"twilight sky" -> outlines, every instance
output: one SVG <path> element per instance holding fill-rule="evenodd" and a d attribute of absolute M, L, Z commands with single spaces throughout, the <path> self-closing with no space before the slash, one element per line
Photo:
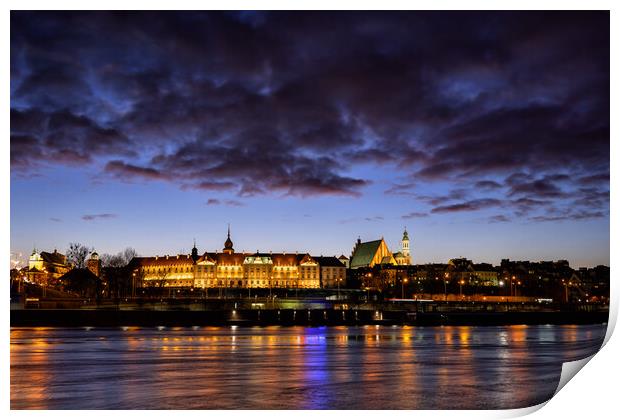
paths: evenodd
<path fill-rule="evenodd" d="M 349 254 L 358 235 L 365 241 L 384 237 L 394 252 L 406 225 L 412 238 L 413 263 L 440 262 L 460 256 L 497 264 L 501 258 L 536 260 L 568 259 L 573 267 L 609 263 L 610 75 L 609 12 L 345 12 L 123 13 L 11 12 L 11 252 L 29 254 L 33 248 L 64 251 L 70 242 L 80 242 L 112 254 L 130 245 L 143 255 L 189 252 L 195 237 L 200 252 L 222 249 L 229 221 L 236 251 L 307 251 L 317 255 Z"/>

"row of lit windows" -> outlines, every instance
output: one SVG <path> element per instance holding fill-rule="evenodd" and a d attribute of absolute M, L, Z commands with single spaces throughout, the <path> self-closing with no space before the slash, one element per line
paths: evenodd
<path fill-rule="evenodd" d="M 173 266 L 163 267 L 159 266 L 151 267 L 145 267 L 144 271 L 148 273 L 161 272 L 189 272 L 193 271 L 193 266 L 189 265 L 184 266 Z M 296 271 L 298 267 L 290 266 L 275 266 L 271 269 L 277 270 L 292 271 Z M 243 266 L 225 266 L 219 265 L 216 267 L 220 270 L 240 270 L 244 268 Z M 197 265 L 197 271 L 206 270 L 212 270 L 215 265 L 207 266 Z M 319 267 L 314 266 L 308 267 L 302 266 L 299 268 L 303 271 L 308 271 L 315 270 Z M 338 267 L 323 267 L 324 270 L 338 270 Z M 262 266 L 262 271 L 266 271 L 266 268 Z M 250 270 L 254 270 L 253 266 Z"/>
<path fill-rule="evenodd" d="M 163 267 L 146 267 L 144 270 L 146 274 L 179 273 L 189 273 L 193 272 L 192 266 L 187 266 L 185 267 Z M 301 278 L 313 278 L 317 276 L 316 267 L 301 267 Z M 237 272 L 242 270 L 243 267 L 239 266 L 218 266 L 218 270 L 228 272 L 233 271 Z M 264 269 L 260 270 L 249 269 L 249 275 L 259 275 L 266 276 L 268 272 Z M 274 273 L 276 277 L 279 277 L 289 273 Z M 210 268 L 204 267 L 204 272 L 205 271 L 214 271 L 212 267 Z M 202 273 L 203 267 L 198 265 L 197 271 Z M 331 268 L 332 277 L 337 269 Z M 288 272 L 290 267 L 285 267 Z"/>
<path fill-rule="evenodd" d="M 216 280 L 212 281 L 205 281 L 197 283 L 196 287 L 251 287 L 261 288 L 270 286 L 268 281 L 264 281 L 254 280 L 250 281 L 234 280 Z M 276 281 L 271 284 L 272 287 L 299 287 L 306 288 L 311 287 L 315 288 L 319 286 L 318 281 L 313 282 L 279 281 L 281 282 Z"/>
<path fill-rule="evenodd" d="M 184 269 L 183 267 L 179 268 L 180 267 L 175 266 L 173 271 L 173 267 L 163 267 L 165 268 L 159 267 L 146 267 L 144 271 L 147 273 L 156 273 L 169 272 L 167 273 L 176 272 L 174 273 L 183 272 L 189 272 L 193 271 L 191 266 L 186 266 Z"/>

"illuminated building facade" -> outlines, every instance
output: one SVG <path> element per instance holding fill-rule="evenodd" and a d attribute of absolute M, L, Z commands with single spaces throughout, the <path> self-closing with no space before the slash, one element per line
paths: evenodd
<path fill-rule="evenodd" d="M 43 251 L 39 253 L 35 248 L 29 258 L 28 267 L 26 274 L 29 281 L 34 283 L 48 285 L 54 284 L 60 277 L 69 271 L 72 267 L 67 261 L 66 256 L 60 253 L 55 249 L 52 253 Z"/>
<path fill-rule="evenodd" d="M 390 251 L 384 239 L 376 240 L 362 243 L 359 237 L 353 249 L 349 265 L 351 269 L 364 268 L 371 268 L 377 265 L 396 265 L 400 266 L 411 265 L 412 262 L 409 245 L 409 236 L 405 227 L 401 244 L 401 250 L 395 253 Z"/>
<path fill-rule="evenodd" d="M 305 288 L 336 287 L 338 281 L 344 282 L 346 277 L 346 268 L 338 258 L 313 257 L 306 253 L 239 253 L 234 250 L 229 230 L 222 252 L 206 252 L 200 255 L 194 243 L 191 254 L 174 256 L 136 257 L 132 261 L 134 276 L 139 279 L 142 287 L 161 287 L 228 288 Z"/>
<path fill-rule="evenodd" d="M 393 255 L 396 261 L 396 265 L 411 265 L 412 263 L 410 252 L 409 244 L 410 244 L 408 233 L 405 227 L 401 243 L 401 250 Z"/>
<path fill-rule="evenodd" d="M 344 287 L 346 279 L 346 267 L 340 258 L 332 257 L 313 257 L 318 262 L 320 269 L 320 278 L 321 286 L 325 288 L 331 288 Z"/>

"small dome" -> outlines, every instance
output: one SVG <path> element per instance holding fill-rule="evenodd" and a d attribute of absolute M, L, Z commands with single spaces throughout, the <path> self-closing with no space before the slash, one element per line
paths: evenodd
<path fill-rule="evenodd" d="M 403 240 L 409 240 L 408 233 L 406 229 L 406 227 L 403 234 Z"/>
<path fill-rule="evenodd" d="M 99 256 L 97 252 L 93 251 L 91 255 L 90 254 L 90 259 L 97 260 L 99 259 Z"/>

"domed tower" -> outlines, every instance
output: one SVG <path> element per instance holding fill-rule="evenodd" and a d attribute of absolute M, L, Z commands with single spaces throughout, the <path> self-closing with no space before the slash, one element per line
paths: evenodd
<path fill-rule="evenodd" d="M 411 264 L 410 245 L 410 243 L 408 233 L 405 226 L 405 228 L 403 233 L 403 237 L 401 241 L 401 251 L 405 260 L 406 260 L 407 264 Z"/>
<path fill-rule="evenodd" d="M 233 243 L 230 237 L 230 225 L 228 225 L 228 233 L 227 238 L 225 242 L 223 252 L 227 254 L 230 254 L 234 253 L 233 244 Z"/>
<path fill-rule="evenodd" d="M 87 266 L 88 270 L 89 270 L 98 277 L 100 277 L 101 271 L 101 261 L 98 254 L 94 250 L 87 261 Z"/>
<path fill-rule="evenodd" d="M 40 254 L 36 249 L 36 246 L 29 258 L 29 268 L 31 271 L 34 267 L 38 270 L 42 270 L 43 268 L 43 260 Z"/>

